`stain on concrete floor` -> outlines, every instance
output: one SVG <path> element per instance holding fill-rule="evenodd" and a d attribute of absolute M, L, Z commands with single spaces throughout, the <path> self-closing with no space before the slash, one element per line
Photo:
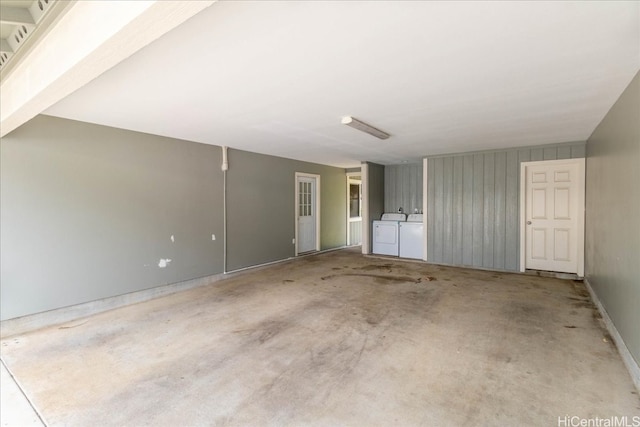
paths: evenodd
<path fill-rule="evenodd" d="M 640 415 L 640 399 L 581 282 L 533 276 L 470 270 L 366 257 L 351 249 L 302 258 L 238 276 L 200 288 L 95 315 L 85 319 L 2 340 L 2 356 L 49 425 L 504 425 L 557 425 L 558 416 L 574 415 L 586 418 Z"/>

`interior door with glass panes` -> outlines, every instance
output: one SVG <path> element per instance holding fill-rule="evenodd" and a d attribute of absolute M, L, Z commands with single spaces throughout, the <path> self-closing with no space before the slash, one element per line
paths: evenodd
<path fill-rule="evenodd" d="M 302 176 L 297 176 L 297 203 L 298 253 L 302 253 L 316 250 L 316 186 L 316 180 L 314 177 Z"/>

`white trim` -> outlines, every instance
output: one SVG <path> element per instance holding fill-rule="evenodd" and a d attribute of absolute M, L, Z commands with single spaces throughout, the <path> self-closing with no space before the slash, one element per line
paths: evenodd
<path fill-rule="evenodd" d="M 525 239 L 526 235 L 526 229 L 525 225 L 526 219 L 525 205 L 526 199 L 526 165 L 530 162 L 520 162 L 520 170 L 519 209 L 520 213 L 519 217 L 520 251 L 520 259 L 519 272 L 525 272 L 526 266 L 526 255 L 525 257 L 526 245 Z"/>
<path fill-rule="evenodd" d="M 423 261 L 427 261 L 428 257 L 428 217 L 427 213 L 428 211 L 428 159 L 424 157 L 423 162 L 423 205 L 422 209 L 423 215 Z"/>
<path fill-rule="evenodd" d="M 578 228 L 579 232 L 577 238 L 578 252 L 577 257 L 578 255 L 577 275 L 580 277 L 584 277 L 585 249 L 585 223 L 586 203 L 585 199 L 586 191 L 586 158 L 580 158 L 575 160 L 577 160 L 579 171 L 578 177 L 579 179 L 578 183 L 579 187 L 578 200 L 578 206 L 582 213 L 578 215 Z"/>
<path fill-rule="evenodd" d="M 350 223 L 358 221 L 362 222 L 362 216 L 358 217 L 352 218 L 350 216 L 350 184 L 359 184 L 360 186 L 361 199 L 360 202 L 360 214 L 362 215 L 362 183 L 361 172 L 347 172 L 346 175 L 346 190 L 347 188 L 346 199 L 347 203 L 346 208 L 346 245 L 351 247 Z M 360 179 L 356 179 L 352 177 L 360 177 Z"/>
<path fill-rule="evenodd" d="M 611 336 L 626 367 L 637 390 L 640 391 L 640 365 L 635 360 L 608 314 L 588 280 L 585 277 L 584 282 L 586 287 L 592 299 L 601 315 L 607 330 Z"/>
<path fill-rule="evenodd" d="M 520 194 L 519 192 L 520 203 L 520 272 L 524 272 L 526 268 L 525 246 L 526 230 L 525 224 L 526 220 L 525 204 L 526 202 L 526 168 L 529 166 L 563 164 L 576 164 L 578 167 L 578 185 L 579 189 L 578 196 L 578 204 L 579 208 L 583 213 L 577 217 L 578 222 L 577 227 L 578 231 L 577 242 L 577 270 L 576 274 L 580 277 L 584 277 L 584 246 L 585 224 L 585 158 L 577 158 L 573 159 L 547 160 L 540 161 L 520 162 Z"/>
<path fill-rule="evenodd" d="M 368 182 L 369 169 L 367 163 L 363 162 L 361 166 L 362 195 L 362 244 L 361 249 L 363 254 L 370 254 L 370 235 L 371 233 L 369 207 L 368 192 L 369 183 Z"/>
<path fill-rule="evenodd" d="M 300 172 L 295 172 L 295 181 L 294 185 L 295 191 L 295 217 L 295 230 L 294 234 L 295 244 L 295 256 L 299 255 L 298 247 L 299 241 L 299 229 L 298 219 L 299 211 L 298 207 L 299 203 L 298 186 L 298 178 L 310 178 L 315 180 L 315 196 L 314 213 L 316 221 L 315 228 L 315 251 L 320 251 L 320 223 L 321 201 L 320 192 L 321 194 L 320 180 L 321 176 L 317 174 L 313 174 Z"/>

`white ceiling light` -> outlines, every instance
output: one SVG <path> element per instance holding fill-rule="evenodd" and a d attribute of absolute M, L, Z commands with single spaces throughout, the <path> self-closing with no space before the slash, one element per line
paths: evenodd
<path fill-rule="evenodd" d="M 342 123 L 353 128 L 369 134 L 383 140 L 389 138 L 391 135 L 383 131 L 367 124 L 350 116 L 346 116 L 342 118 Z"/>

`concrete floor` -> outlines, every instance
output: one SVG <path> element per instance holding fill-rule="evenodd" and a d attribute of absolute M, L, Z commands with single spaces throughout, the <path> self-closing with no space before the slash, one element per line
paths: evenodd
<path fill-rule="evenodd" d="M 416 262 L 366 257 L 351 249 L 307 257 L 239 275 L 208 286 L 99 314 L 63 325 L 2 339 L 1 356 L 48 425 L 428 425 L 558 425 L 558 417 L 640 417 L 640 399 L 581 282 L 437 266 Z"/>

